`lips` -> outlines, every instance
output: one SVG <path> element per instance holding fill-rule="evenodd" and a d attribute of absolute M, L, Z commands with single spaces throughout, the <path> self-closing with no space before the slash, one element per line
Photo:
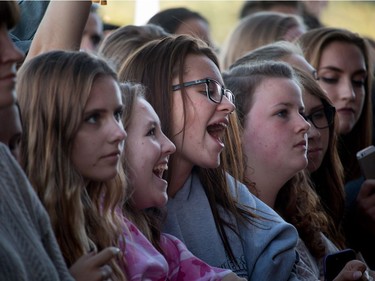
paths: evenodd
<path fill-rule="evenodd" d="M 228 121 L 226 120 L 211 124 L 207 127 L 207 131 L 213 138 L 217 140 L 221 143 L 223 143 L 223 138 L 225 134 L 226 130 L 228 126 Z"/>
<path fill-rule="evenodd" d="M 307 143 L 304 139 L 303 141 L 301 141 L 294 146 L 296 147 L 303 146 L 307 147 Z"/>
<path fill-rule="evenodd" d="M 121 152 L 118 150 L 115 151 L 103 156 L 102 158 L 106 158 L 117 157 L 117 156 L 119 157 Z"/>
<path fill-rule="evenodd" d="M 341 108 L 337 110 L 338 113 L 353 114 L 355 113 L 354 109 L 353 109 L 349 107 L 343 107 L 345 108 Z"/>
<path fill-rule="evenodd" d="M 308 150 L 308 153 L 313 153 L 322 151 L 322 149 L 320 148 L 312 148 Z"/>
<path fill-rule="evenodd" d="M 168 170 L 168 166 L 167 162 L 166 162 L 159 164 L 153 168 L 153 173 L 158 177 L 162 179 L 164 171 Z"/>

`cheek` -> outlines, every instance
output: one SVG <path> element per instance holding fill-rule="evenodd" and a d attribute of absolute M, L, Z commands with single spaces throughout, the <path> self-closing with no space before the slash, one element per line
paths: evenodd
<path fill-rule="evenodd" d="M 356 94 L 357 100 L 356 104 L 357 108 L 357 112 L 359 113 L 359 116 L 362 112 L 364 105 L 366 93 L 365 93 L 364 89 L 360 89 L 362 90 L 358 90 Z"/>

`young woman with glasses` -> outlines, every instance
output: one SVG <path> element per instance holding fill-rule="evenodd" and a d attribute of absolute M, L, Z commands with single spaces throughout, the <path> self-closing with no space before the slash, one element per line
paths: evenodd
<path fill-rule="evenodd" d="M 255 49 L 236 61 L 230 68 L 258 61 L 278 60 L 286 62 L 293 66 L 298 75 L 303 86 L 303 97 L 305 105 L 305 118 L 309 121 L 311 126 L 308 132 L 309 137 L 308 142 L 309 149 L 307 154 L 309 163 L 307 169 L 323 207 L 329 221 L 329 226 L 325 235 L 340 248 L 344 247 L 345 243 L 341 230 L 345 204 L 344 199 L 343 176 L 343 170 L 341 162 L 338 155 L 337 142 L 337 135 L 335 128 L 337 122 L 335 110 L 332 106 L 332 104 L 317 82 L 317 71 L 305 60 L 301 49 L 297 45 L 287 42 L 277 42 Z M 313 109 L 310 105 L 310 101 L 319 100 L 321 105 Z M 320 110 L 314 110 L 323 108 L 324 116 Z"/>
<path fill-rule="evenodd" d="M 235 94 L 236 107 L 243 130 L 242 135 L 242 145 L 246 160 L 246 176 L 253 183 L 256 194 L 271 207 L 275 209 L 287 222 L 291 223 L 297 228 L 300 238 L 297 248 L 303 265 L 297 267 L 297 273 L 304 280 L 320 280 L 323 276 L 323 256 L 339 251 L 337 247 L 325 236 L 328 220 L 326 214 L 321 210 L 320 201 L 313 189 L 306 173 L 308 146 L 308 132 L 312 126 L 307 120 L 321 127 L 327 127 L 331 121 L 326 113 L 332 112 L 332 108 L 319 106 L 310 111 L 306 118 L 302 96 L 303 81 L 287 63 L 266 61 L 260 63 L 238 66 L 223 74 L 224 82 Z M 310 74 L 301 72 L 301 74 L 312 79 Z"/>
<path fill-rule="evenodd" d="M 307 153 L 308 159 L 308 163 L 307 170 L 314 185 L 314 189 L 318 195 L 328 219 L 328 226 L 325 233 L 328 238 L 335 243 L 338 248 L 345 248 L 345 239 L 343 235 L 342 224 L 344 215 L 345 199 L 343 177 L 343 170 L 337 148 L 337 134 L 335 130 L 337 125 L 336 112 L 331 102 L 317 82 L 311 77 L 304 72 L 296 70 L 300 78 L 301 83 L 303 87 L 303 99 L 305 106 L 305 117 L 311 126 L 308 132 L 308 149 Z"/>
<path fill-rule="evenodd" d="M 373 209 L 375 202 L 375 180 L 361 178 L 361 171 L 355 153 L 371 144 L 372 134 L 372 114 L 371 87 L 373 79 L 373 68 L 369 44 L 365 39 L 357 34 L 345 29 L 331 28 L 326 27 L 312 30 L 300 37 L 299 42 L 307 60 L 317 69 L 319 78 L 318 82 L 325 91 L 336 108 L 338 119 L 337 133 L 339 134 L 338 147 L 340 157 L 344 170 L 347 211 L 345 226 L 345 234 L 351 247 L 362 253 L 371 268 L 375 268 L 375 246 L 373 242 L 375 238 L 375 213 Z M 350 182 L 358 178 L 359 180 Z"/>
<path fill-rule="evenodd" d="M 121 66 L 119 76 L 121 81 L 131 81 L 143 83 L 147 87 L 146 98 L 154 108 L 160 119 L 163 131 L 176 147 L 176 152 L 170 156 L 169 163 L 165 176 L 169 184 L 167 192 L 169 197 L 167 205 L 167 215 L 164 231 L 178 237 L 192 253 L 210 265 L 230 269 L 238 275 L 254 280 L 294 280 L 293 268 L 296 261 L 295 245 L 297 241 L 297 235 L 294 228 L 282 220 L 274 211 L 252 195 L 245 186 L 236 180 L 242 177 L 242 153 L 236 123 L 232 93 L 224 87 L 216 56 L 213 50 L 201 41 L 183 35 L 153 41 L 139 49 Z M 227 172 L 230 167 L 236 167 L 230 176 Z"/>

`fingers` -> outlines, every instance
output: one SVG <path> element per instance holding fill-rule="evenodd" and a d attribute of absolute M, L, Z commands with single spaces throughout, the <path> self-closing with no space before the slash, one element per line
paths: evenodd
<path fill-rule="evenodd" d="M 363 275 L 366 269 L 366 265 L 362 262 L 357 260 L 351 260 L 353 261 L 349 261 L 334 280 L 335 281 L 344 281 L 359 280 Z"/>
<path fill-rule="evenodd" d="M 109 281 L 112 280 L 111 277 L 113 272 L 111 267 L 109 265 L 106 265 L 102 266 L 100 270 L 101 276 L 101 280 L 105 281 Z"/>
<path fill-rule="evenodd" d="M 375 194 L 375 180 L 371 179 L 369 179 L 364 181 L 359 192 L 358 197 L 362 198 L 366 198 L 373 194 Z"/>
<path fill-rule="evenodd" d="M 120 252 L 120 251 L 118 248 L 114 247 L 108 247 L 103 250 L 95 255 L 92 259 L 91 261 L 94 267 L 95 266 L 102 266 L 106 264 L 112 259 L 118 256 Z"/>

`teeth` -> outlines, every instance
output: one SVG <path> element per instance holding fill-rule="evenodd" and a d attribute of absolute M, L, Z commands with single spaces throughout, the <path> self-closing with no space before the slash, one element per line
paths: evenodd
<path fill-rule="evenodd" d="M 168 170 L 168 166 L 165 162 L 165 164 L 161 164 L 154 167 L 153 171 L 158 177 L 162 178 L 162 176 L 164 172 L 164 171 Z"/>
<path fill-rule="evenodd" d="M 219 123 L 213 124 L 208 126 L 207 129 L 208 133 L 212 136 L 218 139 L 222 139 L 225 133 L 225 131 L 227 128 L 228 127 L 226 123 L 221 122 Z"/>

